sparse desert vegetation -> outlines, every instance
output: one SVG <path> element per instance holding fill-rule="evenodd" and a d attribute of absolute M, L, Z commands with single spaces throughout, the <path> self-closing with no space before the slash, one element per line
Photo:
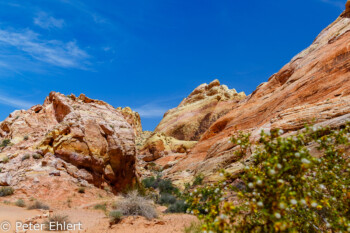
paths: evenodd
<path fill-rule="evenodd" d="M 45 230 L 48 231 L 67 231 L 67 224 L 71 223 L 70 222 L 68 216 L 66 215 L 54 214 L 56 215 L 51 216 L 48 220 L 44 222 L 45 226 Z M 51 222 L 51 226 L 50 224 Z"/>
<path fill-rule="evenodd" d="M 29 210 L 36 209 L 49 210 L 50 208 L 49 206 L 39 201 L 35 201 L 35 202 L 27 206 L 29 207 L 27 207 Z"/>
<path fill-rule="evenodd" d="M 36 153 L 31 156 L 35 159 L 41 159 L 42 157 L 42 155 Z"/>
<path fill-rule="evenodd" d="M 12 187 L 8 186 L 2 186 L 4 187 L 0 187 L 0 197 L 9 196 L 13 194 L 14 194 L 14 189 Z"/>
<path fill-rule="evenodd" d="M 154 204 L 152 200 L 151 200 L 139 195 L 139 193 L 135 190 L 130 192 L 124 198 L 116 203 L 116 207 L 115 211 L 121 212 L 120 213 L 124 216 L 142 216 L 148 219 L 158 218 L 158 214 Z"/>
<path fill-rule="evenodd" d="M 197 216 L 203 221 L 202 230 L 209 232 L 280 232 L 284 231 L 299 232 L 303 231 L 312 232 L 328 231 L 337 232 L 347 232 L 350 228 L 350 185 L 350 162 L 348 150 L 350 145 L 350 123 L 343 128 L 335 130 L 327 128 L 309 127 L 297 134 L 286 137 L 280 137 L 282 130 L 276 130 L 269 132 L 262 131 L 260 140 L 254 145 L 249 139 L 250 135 L 241 133 L 236 137 L 232 137 L 231 141 L 240 147 L 236 152 L 238 157 L 242 158 L 248 153 L 252 153 L 252 163 L 246 166 L 244 174 L 239 177 L 238 183 L 233 183 L 238 177 L 222 172 L 223 180 L 213 185 L 200 187 L 187 193 L 187 201 L 190 205 L 189 211 Z M 322 156 L 318 158 L 311 156 L 308 146 L 315 144 Z M 236 192 L 240 200 L 235 204 L 227 198 L 230 192 Z"/>
<path fill-rule="evenodd" d="M 25 207 L 26 205 L 24 200 L 22 199 L 18 199 L 15 203 L 16 206 L 21 207 Z"/>

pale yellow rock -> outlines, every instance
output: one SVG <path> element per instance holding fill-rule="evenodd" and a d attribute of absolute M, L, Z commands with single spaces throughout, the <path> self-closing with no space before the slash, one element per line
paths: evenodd
<path fill-rule="evenodd" d="M 180 103 L 179 106 L 166 112 L 162 120 L 156 128 L 154 132 L 160 132 L 180 140 L 191 141 L 198 141 L 203 133 L 209 128 L 211 124 L 231 110 L 231 105 L 245 98 L 244 92 L 239 93 L 234 89 L 230 89 L 225 85 L 221 85 L 217 79 L 208 84 L 202 84 L 193 90 L 191 94 Z"/>

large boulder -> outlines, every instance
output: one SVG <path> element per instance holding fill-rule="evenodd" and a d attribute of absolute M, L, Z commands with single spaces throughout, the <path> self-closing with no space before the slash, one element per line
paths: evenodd
<path fill-rule="evenodd" d="M 14 112 L 4 121 L 0 125 L 0 135 L 1 139 L 9 139 L 13 145 L 2 149 L 1 154 L 22 154 L 26 151 L 36 151 L 43 155 L 48 154 L 62 159 L 66 162 L 86 171 L 91 174 L 88 181 L 98 186 L 104 183 L 108 183 L 117 191 L 131 186 L 136 182 L 135 165 L 135 134 L 134 128 L 130 125 L 121 112 L 105 102 L 91 99 L 82 94 L 78 98 L 73 95 L 67 96 L 52 91 L 45 101 L 43 105 L 37 105 L 26 111 L 23 110 Z"/>
<path fill-rule="evenodd" d="M 243 92 L 237 93 L 235 89 L 230 89 L 225 85 L 221 85 L 217 79 L 208 84 L 203 84 L 194 89 L 191 94 L 180 103 L 179 106 L 166 112 L 162 120 L 156 128 L 154 132 L 159 132 L 180 140 L 191 141 L 198 141 L 203 133 L 209 128 L 212 123 L 222 116 L 229 112 L 232 108 L 232 104 L 236 103 L 245 98 L 245 94 Z"/>

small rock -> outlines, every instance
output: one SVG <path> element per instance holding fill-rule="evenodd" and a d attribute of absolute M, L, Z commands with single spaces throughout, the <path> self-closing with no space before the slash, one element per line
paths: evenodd
<path fill-rule="evenodd" d="M 160 220 L 159 220 L 155 222 L 155 224 L 160 225 L 165 225 L 165 222 Z"/>
<path fill-rule="evenodd" d="M 60 171 L 56 170 L 52 171 L 48 174 L 51 176 L 60 176 Z"/>

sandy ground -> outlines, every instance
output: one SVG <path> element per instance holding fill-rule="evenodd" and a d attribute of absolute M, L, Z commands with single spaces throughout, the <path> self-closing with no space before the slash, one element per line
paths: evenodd
<path fill-rule="evenodd" d="M 103 211 L 93 209 L 94 204 L 74 208 L 54 210 L 52 214 L 58 214 L 67 215 L 71 223 L 76 224 L 80 222 L 82 226 L 82 230 L 78 230 L 78 224 L 77 226 L 77 230 L 68 232 L 108 233 L 106 232 L 135 233 L 179 233 L 184 232 L 184 228 L 188 226 L 193 222 L 197 221 L 196 217 L 185 214 L 160 214 L 159 219 L 147 220 L 143 217 L 138 216 L 134 217 L 126 217 L 119 223 L 110 227 L 109 220 Z M 6 204 L 0 203 L 0 232 L 14 232 L 16 228 L 16 222 L 20 221 L 25 223 L 25 220 L 39 215 L 43 216 L 43 211 L 39 210 L 29 210 L 15 206 L 12 204 Z M 46 232 L 43 230 L 28 230 L 27 233 L 42 232 Z M 46 219 L 38 219 L 37 223 L 43 223 Z M 10 230 L 6 231 L 1 227 L 8 227 L 10 223 Z M 18 232 L 24 232 L 26 231 L 16 231 Z"/>

